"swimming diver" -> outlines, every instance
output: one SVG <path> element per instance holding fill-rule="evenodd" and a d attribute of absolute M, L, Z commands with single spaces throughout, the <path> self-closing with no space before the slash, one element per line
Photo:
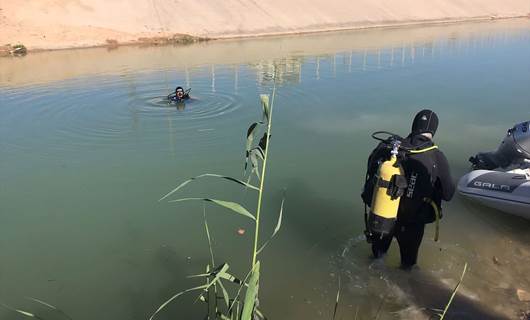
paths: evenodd
<path fill-rule="evenodd" d="M 438 117 L 432 110 L 423 110 L 417 113 L 413 121 L 411 133 L 405 138 L 394 136 L 380 143 L 369 156 L 365 183 L 361 197 L 366 206 L 371 207 L 369 214 L 365 212 L 366 230 L 367 241 L 372 244 L 372 251 L 374 258 L 382 258 L 388 250 L 394 237 L 398 240 L 402 269 L 410 270 L 417 262 L 418 252 L 424 233 L 425 224 L 436 222 L 441 218 L 441 200 L 450 201 L 455 191 L 455 186 L 451 177 L 448 162 L 445 156 L 437 147 L 432 140 L 438 126 Z M 399 199 L 394 218 L 388 219 L 373 213 L 377 204 L 383 211 L 389 208 L 389 200 Z M 392 179 L 384 180 L 382 170 L 394 170 Z M 382 205 L 377 203 L 377 197 L 388 197 Z M 372 230 L 383 230 L 387 228 L 387 232 L 380 233 Z M 392 164 L 383 169 L 384 162 Z"/>
<path fill-rule="evenodd" d="M 175 103 L 183 102 L 186 100 L 190 99 L 189 93 L 191 90 L 191 88 L 184 90 L 183 87 L 177 86 L 174 93 L 172 93 L 167 97 L 170 102 L 177 102 Z"/>

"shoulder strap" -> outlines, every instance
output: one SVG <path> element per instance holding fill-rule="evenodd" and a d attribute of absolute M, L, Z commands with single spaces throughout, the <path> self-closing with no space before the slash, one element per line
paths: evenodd
<path fill-rule="evenodd" d="M 426 148 L 414 150 L 409 150 L 407 151 L 413 154 L 417 154 L 427 152 L 435 149 L 439 149 L 438 148 L 437 144 Z"/>

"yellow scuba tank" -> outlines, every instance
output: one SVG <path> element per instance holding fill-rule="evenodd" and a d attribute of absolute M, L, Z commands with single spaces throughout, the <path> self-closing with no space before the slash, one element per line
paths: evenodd
<path fill-rule="evenodd" d="M 392 232 L 396 221 L 400 200 L 407 186 L 407 181 L 403 169 L 399 163 L 397 156 L 401 141 L 395 140 L 392 144 L 391 156 L 389 160 L 382 162 L 379 166 L 374 187 L 373 196 L 367 223 L 367 227 L 370 234 L 377 237 L 384 237 Z"/>

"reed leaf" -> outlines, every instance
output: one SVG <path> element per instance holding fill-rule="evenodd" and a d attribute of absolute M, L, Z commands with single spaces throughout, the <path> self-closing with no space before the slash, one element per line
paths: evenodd
<path fill-rule="evenodd" d="M 256 147 L 252 149 L 261 160 L 264 160 L 264 150 L 259 146 Z"/>
<path fill-rule="evenodd" d="M 227 308 L 228 308 L 230 304 L 229 299 L 230 301 L 228 293 L 226 289 L 220 280 L 218 283 L 221 289 L 223 297 L 225 303 Z"/>
<path fill-rule="evenodd" d="M 215 264 L 214 255 L 213 251 L 211 238 L 208 226 L 206 215 L 206 210 L 204 206 L 203 207 L 203 213 L 205 229 L 207 237 L 210 254 L 211 262 L 213 267 Z"/>
<path fill-rule="evenodd" d="M 467 270 L 467 261 L 464 266 L 464 268 L 459 281 L 455 287 L 448 302 L 443 311 L 443 312 L 440 317 L 440 320 L 443 320 L 454 298 L 463 280 Z"/>
<path fill-rule="evenodd" d="M 26 299 L 36 302 L 45 306 L 51 309 L 58 310 L 59 310 L 58 308 L 41 300 L 34 298 L 30 297 L 26 297 Z"/>
<path fill-rule="evenodd" d="M 242 282 L 241 280 L 234 276 L 228 273 L 225 273 L 221 275 L 221 279 L 222 278 L 235 284 L 236 284 L 240 285 Z"/>
<path fill-rule="evenodd" d="M 224 272 L 219 276 L 223 279 L 231 282 L 235 284 L 240 285 L 243 283 L 241 280 L 227 272 Z M 188 278 L 206 278 L 214 276 L 218 274 L 219 273 L 214 271 L 212 272 L 207 273 L 192 275 L 186 277 Z"/>
<path fill-rule="evenodd" d="M 255 122 L 251 124 L 247 131 L 247 137 L 246 150 L 248 153 L 252 147 L 254 139 L 255 132 L 258 125 L 258 124 L 259 123 Z"/>
<path fill-rule="evenodd" d="M 254 190 L 259 191 L 259 188 L 241 180 L 227 176 L 225 176 L 217 174 L 206 173 L 195 177 L 193 177 L 183 182 L 175 188 L 158 200 L 161 201 L 165 199 L 173 194 L 191 182 L 198 179 L 205 177 L 212 177 L 224 179 L 236 183 Z"/>
<path fill-rule="evenodd" d="M 235 318 L 233 319 L 237 320 L 237 318 L 238 318 L 240 314 L 241 304 L 239 300 L 237 300 L 236 309 Z"/>
<path fill-rule="evenodd" d="M 281 227 L 282 223 L 283 210 L 285 198 L 283 198 L 281 204 L 278 220 L 275 228 L 272 235 L 271 236 L 260 248 L 257 252 L 257 254 L 260 254 L 265 248 L 269 243 L 276 235 L 279 231 Z"/>
<path fill-rule="evenodd" d="M 26 297 L 26 299 L 33 301 L 37 303 L 45 306 L 64 316 L 66 318 L 72 320 L 72 318 L 62 310 L 57 307 L 50 304 L 44 301 L 31 297 Z"/>
<path fill-rule="evenodd" d="M 188 278 L 207 277 L 214 276 L 216 275 L 224 269 L 222 268 L 225 268 L 226 263 L 224 263 L 215 268 L 211 270 L 210 269 L 210 265 L 208 265 L 208 269 L 207 269 L 206 273 L 188 276 Z"/>
<path fill-rule="evenodd" d="M 256 152 L 250 152 L 250 162 L 252 167 L 251 174 L 254 173 L 255 173 L 259 181 L 261 179 L 259 172 L 259 168 L 258 159 Z"/>
<path fill-rule="evenodd" d="M 340 298 L 341 286 L 341 279 L 339 274 L 338 281 L 338 289 L 337 293 L 336 298 L 333 315 L 332 320 L 335 320 L 339 303 Z"/>
<path fill-rule="evenodd" d="M 269 99 L 269 95 L 265 94 L 261 94 L 260 97 L 261 102 L 263 111 L 263 118 L 268 124 L 270 115 Z"/>
<path fill-rule="evenodd" d="M 241 317 L 241 320 L 252 320 L 253 312 L 255 308 L 255 304 L 258 293 L 259 287 L 260 267 L 260 263 L 258 260 L 255 264 L 249 281 L 249 285 L 246 292 L 245 296 L 243 309 Z"/>
<path fill-rule="evenodd" d="M 266 318 L 262 312 L 257 308 L 255 308 L 255 312 L 257 316 L 261 319 L 266 319 Z"/>
<path fill-rule="evenodd" d="M 265 132 L 259 142 L 258 147 L 259 148 L 264 152 L 266 150 L 268 141 L 269 139 L 270 141 L 271 135 L 268 135 L 267 137 L 267 132 Z"/>
<path fill-rule="evenodd" d="M 44 319 L 30 312 L 14 308 L 11 307 L 5 304 L 0 302 L 0 306 L 1 306 L 13 312 L 23 315 L 27 317 L 36 318 L 34 319 L 44 320 Z"/>
<path fill-rule="evenodd" d="M 239 302 L 240 304 L 239 297 L 240 295 L 243 287 L 248 287 L 247 281 L 251 275 L 252 273 L 252 268 L 247 274 L 242 282 L 241 282 L 237 292 L 229 309 L 229 313 L 233 311 L 234 304 L 237 308 L 237 312 L 235 313 L 239 314 Z"/>
<path fill-rule="evenodd" d="M 204 289 L 204 293 L 202 294 L 196 299 L 199 300 L 203 295 L 205 293 L 208 293 L 209 289 L 213 286 L 215 286 L 215 299 L 214 303 L 215 307 L 215 311 L 217 314 L 217 294 L 216 285 L 221 282 L 220 281 L 222 275 L 224 275 L 229 268 L 228 264 L 225 263 L 221 265 L 221 269 L 220 270 L 210 282 L 208 277 L 207 283 L 208 282 L 209 284 Z"/>
<path fill-rule="evenodd" d="M 224 207 L 244 216 L 245 216 L 255 221 L 256 219 L 249 211 L 239 204 L 238 203 L 220 200 L 208 198 L 181 198 L 183 199 L 179 199 L 168 201 L 171 202 L 196 201 L 201 201 L 212 202 L 220 206 Z"/>
<path fill-rule="evenodd" d="M 200 278 L 204 277 L 206 278 L 213 275 L 211 274 L 213 273 L 203 273 L 205 274 L 202 274 L 190 275 L 185 278 Z"/>
<path fill-rule="evenodd" d="M 199 286 L 193 288 L 187 289 L 176 294 L 167 300 L 161 305 L 158 308 L 149 318 L 149 320 L 151 320 L 162 310 L 170 303 L 179 297 L 185 294 L 186 293 L 199 290 L 207 290 L 208 288 L 211 284 L 207 284 Z"/>
<path fill-rule="evenodd" d="M 13 309 L 13 311 L 14 311 L 25 316 L 30 317 L 36 318 L 39 319 L 43 319 L 41 318 L 40 318 L 34 314 L 32 313 L 17 309 Z"/>

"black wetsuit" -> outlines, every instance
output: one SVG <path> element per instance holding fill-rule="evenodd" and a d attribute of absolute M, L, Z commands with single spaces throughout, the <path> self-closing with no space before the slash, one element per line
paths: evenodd
<path fill-rule="evenodd" d="M 377 238 L 372 239 L 372 252 L 376 258 L 387 252 L 394 236 L 397 239 L 400 249 L 402 267 L 409 268 L 416 264 L 419 247 L 423 237 L 425 224 L 435 221 L 435 214 L 431 204 L 424 201 L 425 198 L 431 199 L 441 209 L 441 200 L 450 201 L 455 191 L 455 186 L 451 177 L 447 160 L 443 153 L 437 149 L 414 154 L 407 152 L 401 161 L 407 180 L 407 188 L 401 198 L 395 227 L 392 234 L 381 239 Z M 381 143 L 374 150 L 368 160 L 367 178 L 362 195 L 363 200 L 367 205 L 371 205 L 374 182 L 373 178 L 376 173 L 380 162 L 388 159 L 390 155 L 389 148 L 386 144 Z M 402 141 L 402 146 L 411 149 L 423 149 L 433 146 L 433 142 L 428 138 L 422 135 L 411 135 Z"/>
<path fill-rule="evenodd" d="M 173 94 L 168 97 L 170 101 L 178 103 L 183 102 L 189 99 L 191 99 L 190 98 L 189 94 L 185 93 L 182 97 L 182 98 L 177 97 L 175 94 Z"/>

